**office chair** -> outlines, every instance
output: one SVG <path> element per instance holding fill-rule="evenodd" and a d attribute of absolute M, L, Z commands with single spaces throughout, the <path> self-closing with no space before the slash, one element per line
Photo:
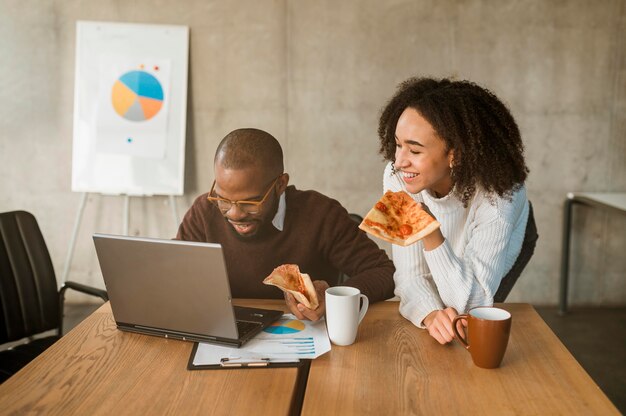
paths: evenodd
<path fill-rule="evenodd" d="M 0 352 L 0 384 L 18 371 L 60 338 L 62 334 L 63 311 L 65 291 L 69 288 L 91 295 L 99 297 L 106 302 L 108 298 L 106 291 L 69 281 L 58 291 L 54 268 L 44 239 L 35 217 L 29 213 L 24 211 L 0 212 L 0 345 L 28 338 L 24 343 Z M 57 328 L 57 334 L 33 340 L 33 336 Z"/>
<path fill-rule="evenodd" d="M 535 248 L 538 237 L 536 225 L 534 217 L 532 205 L 529 200 L 529 214 L 524 239 L 520 253 L 510 271 L 504 276 L 496 293 L 494 296 L 494 302 L 504 302 L 514 285 L 532 256 Z"/>

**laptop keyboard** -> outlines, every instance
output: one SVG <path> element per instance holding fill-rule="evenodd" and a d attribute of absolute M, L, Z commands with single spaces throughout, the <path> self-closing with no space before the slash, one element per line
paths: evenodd
<path fill-rule="evenodd" d="M 241 321 L 236 321 L 236 322 L 239 335 L 239 339 L 243 337 L 248 333 L 257 328 L 261 325 L 259 322 Z"/>

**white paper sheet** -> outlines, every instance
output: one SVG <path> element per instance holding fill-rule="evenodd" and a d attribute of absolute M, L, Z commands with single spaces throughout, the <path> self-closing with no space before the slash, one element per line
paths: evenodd
<path fill-rule="evenodd" d="M 240 348 L 233 348 L 204 343 L 199 343 L 193 362 L 194 366 L 209 365 L 219 365 L 223 357 L 232 360 L 262 360 L 269 359 L 269 362 L 295 362 L 301 359 L 314 359 L 329 351 L 331 347 L 324 319 L 317 322 L 297 320 L 293 314 L 285 314 L 282 318 L 256 336 Z"/>
<path fill-rule="evenodd" d="M 100 61 L 100 87 L 96 110 L 96 152 L 161 159 L 165 158 L 168 121 L 171 62 L 165 59 L 123 59 L 101 56 Z M 140 102 L 143 98 L 158 104 L 158 110 L 145 114 Z M 124 77 L 129 75 L 134 81 L 130 87 L 123 83 Z M 152 80 L 158 85 L 144 84 L 144 80 Z M 122 94 L 126 100 L 116 98 L 116 94 Z M 116 90 L 116 85 L 123 85 L 121 90 Z M 117 101 L 124 104 L 115 105 Z"/>

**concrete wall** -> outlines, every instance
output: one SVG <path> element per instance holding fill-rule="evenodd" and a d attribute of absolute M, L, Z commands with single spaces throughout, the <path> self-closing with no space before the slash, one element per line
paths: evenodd
<path fill-rule="evenodd" d="M 40 221 L 60 280 L 80 196 L 70 192 L 75 28 L 76 20 L 92 20 L 189 25 L 191 30 L 187 149 L 186 154 L 186 196 L 176 200 L 179 211 L 184 212 L 195 196 L 207 190 L 213 180 L 212 159 L 217 142 L 232 129 L 251 125 L 270 131 L 284 144 L 287 170 L 299 188 L 314 188 L 340 200 L 352 212 L 365 213 L 381 192 L 383 163 L 377 152 L 376 128 L 379 111 L 399 82 L 412 75 L 455 76 L 484 84 L 508 103 L 521 128 L 531 172 L 527 185 L 535 210 L 540 236 L 536 253 L 508 300 L 548 304 L 557 302 L 561 240 L 562 202 L 567 191 L 626 191 L 626 1 L 467 0 L 345 1 L 240 1 L 178 0 L 51 1 L 0 0 L 0 211 L 23 209 L 33 212 Z M 576 303 L 623 304 L 626 300 L 626 217 L 582 208 L 576 211 L 571 299 Z M 123 199 L 119 197 L 89 195 L 69 278 L 103 287 L 90 236 L 94 232 L 122 232 Z M 165 197 L 131 199 L 130 234 L 171 238 L 177 230 Z"/>

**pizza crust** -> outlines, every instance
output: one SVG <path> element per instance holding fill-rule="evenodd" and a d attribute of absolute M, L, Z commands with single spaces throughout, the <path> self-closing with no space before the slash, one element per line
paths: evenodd
<path fill-rule="evenodd" d="M 275 268 L 273 272 L 263 280 L 263 283 L 267 285 L 273 285 L 284 291 L 292 294 L 298 302 L 303 304 L 308 308 L 314 310 L 318 308 L 319 302 L 315 288 L 309 275 L 305 273 L 301 273 L 298 266 L 293 264 L 286 264 Z M 300 292 L 289 280 L 288 275 L 293 277 L 299 279 L 299 283 L 303 285 L 306 295 Z"/>

